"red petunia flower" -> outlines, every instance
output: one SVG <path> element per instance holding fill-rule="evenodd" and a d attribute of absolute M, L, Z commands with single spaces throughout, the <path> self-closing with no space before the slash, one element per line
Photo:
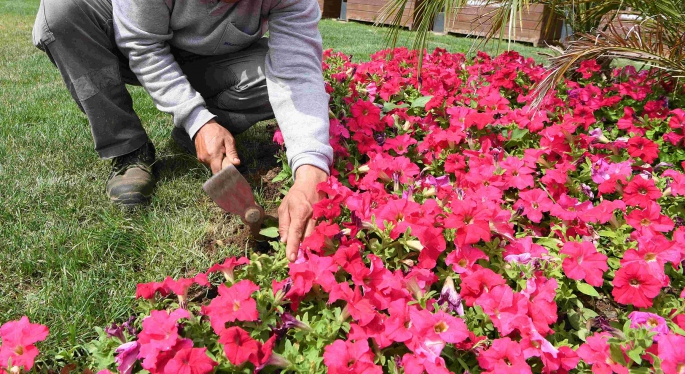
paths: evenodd
<path fill-rule="evenodd" d="M 644 210 L 636 209 L 629 213 L 626 218 L 627 223 L 634 228 L 641 234 L 646 232 L 649 235 L 659 232 L 670 232 L 674 227 L 674 222 L 667 216 L 661 214 L 661 206 L 655 202 L 651 202 Z"/>
<path fill-rule="evenodd" d="M 580 219 L 589 223 L 599 223 L 604 224 L 610 221 L 615 217 L 613 213 L 617 210 L 625 211 L 626 208 L 625 203 L 620 200 L 604 200 L 593 208 L 580 214 Z"/>
<path fill-rule="evenodd" d="M 175 345 L 179 337 L 177 323 L 179 319 L 192 317 L 186 309 L 178 309 L 170 313 L 164 310 L 154 310 L 150 312 L 150 316 L 146 317 L 142 323 L 142 330 L 138 337 L 141 344 L 141 356 L 147 355 L 149 351 L 159 350 L 161 351 L 168 350 Z"/>
<path fill-rule="evenodd" d="M 402 358 L 401 363 L 405 374 L 422 374 L 426 373 L 435 374 L 447 374 L 451 373 L 446 367 L 444 359 L 441 357 L 436 357 L 432 354 L 426 353 L 427 349 L 413 354 L 407 353 Z"/>
<path fill-rule="evenodd" d="M 372 102 L 359 100 L 351 106 L 351 111 L 352 115 L 356 120 L 359 126 L 363 128 L 366 127 L 375 128 L 380 122 L 381 109 L 376 106 Z"/>
<path fill-rule="evenodd" d="M 623 199 L 624 203 L 630 206 L 637 206 L 645 208 L 652 202 L 657 200 L 662 196 L 662 192 L 656 186 L 653 179 L 647 179 L 638 175 L 631 180 L 623 189 Z"/>
<path fill-rule="evenodd" d="M 488 292 L 496 286 L 507 283 L 502 276 L 487 268 L 481 268 L 476 270 L 472 273 L 462 277 L 461 289 L 460 290 L 460 295 L 464 300 L 467 306 L 471 307 L 476 299 L 484 292 Z"/>
<path fill-rule="evenodd" d="M 612 294 L 617 302 L 626 305 L 633 305 L 640 308 L 652 307 L 652 299 L 659 295 L 662 285 L 661 281 L 637 263 L 631 263 L 617 270 L 614 277 Z"/>
<path fill-rule="evenodd" d="M 338 340 L 325 347 L 323 357 L 329 373 L 332 374 L 353 373 L 376 374 L 382 374 L 382 368 L 374 364 L 374 355 L 369 346 L 368 341 L 362 340 L 355 342 Z"/>
<path fill-rule="evenodd" d="M 673 195 L 678 196 L 685 196 L 685 174 L 684 174 L 672 169 L 668 169 L 661 175 L 672 179 L 669 185 L 670 190 Z"/>
<path fill-rule="evenodd" d="M 386 151 L 392 150 L 398 155 L 402 155 L 408 152 L 410 146 L 417 144 L 417 140 L 408 134 L 404 134 L 393 138 L 386 139 L 383 145 L 383 149 Z"/>
<path fill-rule="evenodd" d="M 557 203 L 552 205 L 549 214 L 563 220 L 572 221 L 576 219 L 584 213 L 592 209 L 593 207 L 592 202 L 588 201 L 583 202 L 579 202 L 578 199 L 573 198 L 564 193 L 557 199 Z"/>
<path fill-rule="evenodd" d="M 607 261 L 608 257 L 606 255 L 599 253 L 591 242 L 565 242 L 559 253 L 567 255 L 563 260 L 562 267 L 565 273 L 570 279 L 579 280 L 585 280 L 588 284 L 598 287 L 602 286 L 603 282 L 603 274 L 608 268 Z"/>
<path fill-rule="evenodd" d="M 533 190 L 524 191 L 519 193 L 519 199 L 513 207 L 516 208 L 523 207 L 524 213 L 532 222 L 539 223 L 542 219 L 542 213 L 549 211 L 553 205 L 552 201 L 542 189 L 531 189 Z"/>
<path fill-rule="evenodd" d="M 202 313 L 209 316 L 211 326 L 217 334 L 221 334 L 226 328 L 226 323 L 237 321 L 255 321 L 259 318 L 255 300 L 251 298 L 252 293 L 258 291 L 259 287 L 249 280 L 242 280 L 229 288 L 222 284 L 218 287 L 219 296 L 213 299 L 209 305 L 202 307 Z"/>
<path fill-rule="evenodd" d="M 384 321 L 385 329 L 384 334 L 391 340 L 395 342 L 405 342 L 412 339 L 413 335 L 410 329 L 412 324 L 410 316 L 410 309 L 415 309 L 415 306 L 409 306 L 406 299 L 399 299 L 391 302 L 388 309 L 389 318 Z"/>
<path fill-rule="evenodd" d="M 175 280 L 169 276 L 166 277 L 162 283 L 165 288 L 176 294 L 182 306 L 187 298 L 187 291 L 193 284 L 197 283 L 206 287 L 209 283 L 207 277 L 204 273 L 199 273 L 196 277 L 192 278 L 180 278 Z"/>
<path fill-rule="evenodd" d="M 455 243 L 460 247 L 465 245 L 478 243 L 481 240 L 489 242 L 491 238 L 489 219 L 489 211 L 475 201 L 469 200 L 464 200 L 452 205 L 453 212 L 444 220 L 445 228 L 456 228 Z"/>
<path fill-rule="evenodd" d="M 224 330 L 220 334 L 219 343 L 223 344 L 224 352 L 229 360 L 233 365 L 239 366 L 248 361 L 252 362 L 255 366 L 259 366 L 258 355 L 260 347 L 259 342 L 250 337 L 249 333 L 240 327 L 235 326 Z"/>
<path fill-rule="evenodd" d="M 138 357 L 143 358 L 142 367 L 147 370 L 152 374 L 163 374 L 166 366 L 170 360 L 172 360 L 177 352 L 186 349 L 191 349 L 193 346 L 193 341 L 190 339 L 177 339 L 176 343 L 167 350 L 153 350 L 143 355 L 142 348 L 143 346 L 141 341 L 141 351 Z"/>
<path fill-rule="evenodd" d="M 233 272 L 236 266 L 245 265 L 250 263 L 249 259 L 245 257 L 242 257 L 236 260 L 235 256 L 226 259 L 222 264 L 216 264 L 209 268 L 206 273 L 208 274 L 213 272 L 220 271 L 224 276 L 227 281 L 232 282 L 234 281 L 234 276 Z"/>
<path fill-rule="evenodd" d="M 207 374 L 213 371 L 218 364 L 206 354 L 207 348 L 188 348 L 177 351 L 173 359 L 165 365 L 164 372 L 166 374 Z"/>
<path fill-rule="evenodd" d="M 668 284 L 668 279 L 665 274 L 664 266 L 667 262 L 671 262 L 676 268 L 681 260 L 681 254 L 675 241 L 669 241 L 664 235 L 658 234 L 653 236 L 642 236 L 637 239 L 638 245 L 637 250 L 631 248 L 625 252 L 620 264 L 624 266 L 631 263 L 636 263 L 641 266 L 646 268 L 657 278 L 661 280 L 665 285 Z"/>
<path fill-rule="evenodd" d="M 136 298 L 150 299 L 154 298 L 156 293 L 159 292 L 162 297 L 167 296 L 171 292 L 166 285 L 162 282 L 152 282 L 148 283 L 141 283 L 137 284 L 136 291 Z"/>
<path fill-rule="evenodd" d="M 605 332 L 601 332 L 589 337 L 586 339 L 586 343 L 582 344 L 577 350 L 577 353 L 581 360 L 591 365 L 592 365 L 592 372 L 596 374 L 610 374 L 614 373 L 623 374 L 628 374 L 628 369 L 614 361 L 611 357 L 608 341 L 610 335 Z"/>
<path fill-rule="evenodd" d="M 516 329 L 522 332 L 532 330 L 532 322 L 528 315 L 528 310 L 529 300 L 520 293 L 515 293 L 507 284 L 495 286 L 491 291 L 483 294 L 473 303 L 482 308 L 484 312 L 489 316 L 495 326 L 502 336 L 508 335 Z"/>
<path fill-rule="evenodd" d="M 468 328 L 461 318 L 455 317 L 442 311 L 431 313 L 430 311 L 414 308 L 410 310 L 412 330 L 415 339 L 428 340 L 436 340 L 440 339 L 447 343 L 456 344 L 468 339 Z"/>
<path fill-rule="evenodd" d="M 658 158 L 658 154 L 659 150 L 658 145 L 654 142 L 646 138 L 639 136 L 628 139 L 628 152 L 631 157 L 639 158 L 643 160 L 645 163 L 650 164 Z"/>
<path fill-rule="evenodd" d="M 299 263 L 291 263 L 289 273 L 293 283 L 292 287 L 287 297 L 298 297 L 306 295 L 311 289 L 314 284 L 320 284 L 325 292 L 330 292 L 331 288 L 337 283 L 333 274 L 338 270 L 338 266 L 334 261 L 334 257 L 321 257 L 311 254 L 305 262 Z"/>
<path fill-rule="evenodd" d="M 451 265 L 453 271 L 459 274 L 466 273 L 471 273 L 473 270 L 473 266 L 479 259 L 489 260 L 489 257 L 480 249 L 470 246 L 466 246 L 462 247 L 458 247 L 447 255 L 445 259 L 445 265 Z"/>
<path fill-rule="evenodd" d="M 530 366 L 526 362 L 521 350 L 520 344 L 508 338 L 494 339 L 492 344 L 488 349 L 481 352 L 477 357 L 480 367 L 484 369 L 483 373 L 501 373 L 524 374 L 532 373 Z"/>

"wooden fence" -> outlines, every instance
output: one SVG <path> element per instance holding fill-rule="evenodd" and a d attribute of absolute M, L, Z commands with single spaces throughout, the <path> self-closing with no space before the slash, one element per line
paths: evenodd
<path fill-rule="evenodd" d="M 544 45 L 546 43 L 558 40 L 561 35 L 562 22 L 554 19 L 548 28 L 549 17 L 552 12 L 549 7 L 539 4 L 533 4 L 527 9 L 522 12 L 521 18 L 518 18 L 512 29 L 512 39 L 517 41 L 528 42 L 538 46 Z M 467 6 L 460 9 L 456 16 L 448 17 L 445 21 L 445 32 L 465 35 L 484 36 L 492 25 L 492 16 L 497 9 L 497 6 L 484 6 L 477 1 L 469 1 Z M 505 39 L 509 37 L 509 27 L 507 24 L 503 29 Z"/>
<path fill-rule="evenodd" d="M 547 24 L 551 10 L 547 7 L 539 4 L 535 4 L 522 14 L 523 22 L 517 22 L 513 40 L 532 43 L 537 46 L 549 42 L 558 40 L 561 34 L 562 23 L 555 20 L 549 28 Z M 465 7 L 461 8 L 456 17 L 449 17 L 442 22 L 443 28 L 433 30 L 439 32 L 466 35 L 483 36 L 491 26 L 492 22 L 488 15 L 497 8 L 493 6 L 484 6 L 483 0 L 470 0 Z M 323 18 L 340 18 L 347 20 L 367 22 L 377 22 L 383 8 L 388 0 L 348 0 L 344 3 L 340 0 L 318 0 L 321 8 Z M 402 17 L 402 22 L 405 27 L 412 29 L 414 22 L 412 15 L 419 0 L 409 0 Z M 505 37 L 509 36 L 506 26 L 505 28 Z M 341 6 L 345 10 L 341 18 Z M 392 22 L 391 18 L 386 24 Z"/>
<path fill-rule="evenodd" d="M 368 22 L 376 22 L 381 13 L 381 11 L 387 2 L 386 0 L 347 0 L 347 20 L 352 20 Z M 411 29 L 413 24 L 413 20 L 411 16 L 414 10 L 415 2 L 414 0 L 409 0 L 403 14 L 402 21 L 403 25 Z M 389 23 L 393 20 L 390 19 L 388 23 Z"/>

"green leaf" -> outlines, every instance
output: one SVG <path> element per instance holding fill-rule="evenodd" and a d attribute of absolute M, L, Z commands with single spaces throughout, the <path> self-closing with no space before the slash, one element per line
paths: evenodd
<path fill-rule="evenodd" d="M 629 358 L 630 358 L 636 363 L 639 365 L 642 363 L 642 359 L 639 355 L 643 352 L 642 351 L 641 349 L 631 349 L 626 352 Z"/>
<path fill-rule="evenodd" d="M 517 128 L 512 131 L 511 140 L 515 140 L 522 139 L 529 131 L 526 129 L 521 129 Z"/>
<path fill-rule="evenodd" d="M 602 230 L 598 231 L 598 233 L 600 236 L 612 238 L 616 238 L 617 236 L 616 232 L 615 232 L 611 230 Z"/>
<path fill-rule="evenodd" d="M 261 230 L 260 229 L 260 234 L 266 237 L 273 238 L 277 238 L 279 235 L 278 228 L 276 227 L 267 227 Z"/>
<path fill-rule="evenodd" d="M 619 344 L 618 344 L 612 343 L 614 344 L 610 344 L 610 353 L 611 359 L 620 364 L 624 366 L 626 365 L 626 361 L 624 357 L 623 352 Z"/>
<path fill-rule="evenodd" d="M 284 169 L 275 177 L 274 178 L 272 181 L 274 183 L 278 182 L 283 181 L 290 177 L 290 172 Z"/>
<path fill-rule="evenodd" d="M 431 95 L 427 96 L 423 96 L 413 100 L 412 103 L 411 107 L 414 108 L 420 107 L 422 108 L 434 97 Z"/>
<path fill-rule="evenodd" d="M 563 243 L 559 240 L 554 238 L 543 237 L 545 238 L 540 238 L 536 239 L 536 244 L 538 244 L 548 248 L 557 251 L 559 250 L 559 245 Z"/>
<path fill-rule="evenodd" d="M 389 112 L 395 109 L 402 108 L 407 108 L 410 106 L 409 105 L 405 103 L 405 104 L 398 105 L 391 102 L 385 102 L 383 106 L 383 107 L 382 111 L 385 113 Z"/>
<path fill-rule="evenodd" d="M 599 294 L 594 287 L 586 283 L 582 282 L 577 282 L 576 284 L 578 291 L 586 295 L 595 297 L 599 297 Z"/>

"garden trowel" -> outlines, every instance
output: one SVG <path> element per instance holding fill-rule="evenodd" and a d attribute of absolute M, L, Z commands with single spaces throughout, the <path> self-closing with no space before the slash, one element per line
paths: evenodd
<path fill-rule="evenodd" d="M 236 167 L 228 162 L 224 162 L 222 170 L 213 176 L 203 185 L 203 189 L 211 198 L 215 202 L 225 211 L 234 214 L 239 215 L 244 223 L 249 227 L 253 237 L 258 238 L 260 237 L 259 231 L 265 216 L 264 210 L 255 203 L 254 196 L 250 186 L 247 181 L 236 168 Z"/>

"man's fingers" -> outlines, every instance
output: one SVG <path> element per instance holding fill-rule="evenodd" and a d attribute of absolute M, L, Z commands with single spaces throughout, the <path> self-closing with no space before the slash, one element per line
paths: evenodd
<path fill-rule="evenodd" d="M 308 219 L 307 221 L 307 225 L 306 230 L 304 236 L 305 238 L 311 235 L 314 231 L 316 227 L 316 221 L 312 219 Z"/>
<path fill-rule="evenodd" d="M 307 219 L 300 216 L 295 216 L 297 217 L 292 217 L 288 231 L 286 251 L 288 258 L 291 262 L 296 260 L 299 248 L 299 246 L 303 236 L 305 227 L 305 220 Z"/>
<path fill-rule="evenodd" d="M 290 224 L 290 216 L 289 212 L 287 208 L 287 203 L 285 200 L 281 205 L 278 210 L 279 220 L 279 230 L 280 238 L 282 242 L 286 242 L 288 237 L 288 231 Z"/>
<path fill-rule="evenodd" d="M 239 165 L 240 163 L 240 159 L 239 159 L 237 151 L 235 147 L 235 141 L 231 138 L 229 138 L 224 141 L 224 143 L 226 151 L 226 158 L 234 165 Z"/>
<path fill-rule="evenodd" d="M 222 170 L 222 158 L 220 157 L 214 157 L 216 158 L 212 158 L 210 162 L 210 167 L 212 171 L 213 174 L 216 174 Z"/>

